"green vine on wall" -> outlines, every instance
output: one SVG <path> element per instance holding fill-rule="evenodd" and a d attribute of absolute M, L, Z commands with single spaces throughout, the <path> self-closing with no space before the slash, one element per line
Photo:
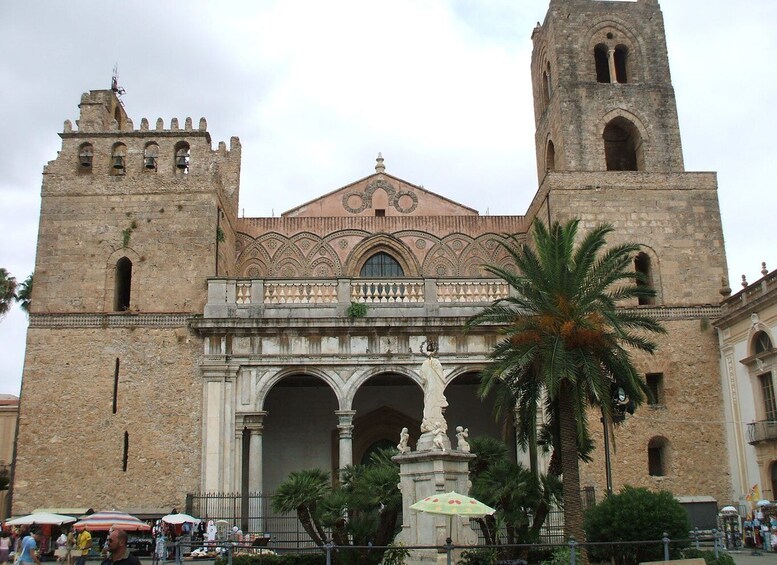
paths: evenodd
<path fill-rule="evenodd" d="M 124 229 L 122 232 L 122 239 L 123 247 L 128 247 L 133 231 L 137 228 L 137 223 L 133 220 L 128 228 Z"/>

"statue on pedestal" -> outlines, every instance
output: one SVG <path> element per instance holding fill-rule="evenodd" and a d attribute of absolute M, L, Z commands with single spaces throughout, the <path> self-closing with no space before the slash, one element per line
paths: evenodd
<path fill-rule="evenodd" d="M 411 449 L 408 445 L 409 435 L 407 427 L 403 427 L 400 434 L 400 441 L 398 445 L 397 444 L 397 449 L 400 454 L 410 453 Z"/>
<path fill-rule="evenodd" d="M 468 428 L 463 428 L 461 425 L 456 427 L 457 446 L 457 450 L 466 453 L 470 453 L 470 446 L 467 440 L 468 436 Z"/>
<path fill-rule="evenodd" d="M 434 432 L 439 428 L 443 433 L 447 432 L 447 423 L 444 417 L 444 410 L 449 405 L 444 394 L 445 382 L 442 365 L 438 359 L 432 355 L 436 352 L 436 344 L 429 342 L 426 346 L 426 358 L 421 367 L 420 376 L 424 391 L 424 401 L 423 418 L 421 426 L 421 432 Z"/>

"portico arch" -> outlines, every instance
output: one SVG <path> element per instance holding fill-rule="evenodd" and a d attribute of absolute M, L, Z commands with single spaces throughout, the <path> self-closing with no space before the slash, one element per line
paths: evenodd
<path fill-rule="evenodd" d="M 330 443 L 331 434 L 337 430 L 340 423 L 338 416 L 339 403 L 338 396 L 339 387 L 332 377 L 321 371 L 307 370 L 300 367 L 288 369 L 268 379 L 261 394 L 263 411 L 267 413 L 263 421 L 263 492 L 274 492 L 292 471 L 310 468 L 330 469 L 332 465 L 332 455 Z"/>

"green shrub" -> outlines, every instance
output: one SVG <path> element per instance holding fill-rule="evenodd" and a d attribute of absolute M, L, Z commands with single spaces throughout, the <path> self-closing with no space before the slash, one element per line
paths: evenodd
<path fill-rule="evenodd" d="M 496 565 L 497 561 L 497 554 L 496 549 L 475 549 L 471 550 L 466 550 L 462 552 L 461 557 L 458 562 L 459 565 Z"/>
<path fill-rule="evenodd" d="M 641 562 L 663 560 L 664 548 L 661 542 L 665 531 L 672 542 L 670 546 L 670 559 L 678 559 L 682 549 L 688 546 L 689 519 L 684 509 L 671 493 L 664 491 L 654 492 L 644 488 L 635 488 L 627 486 L 620 493 L 611 495 L 585 513 L 585 529 L 588 542 L 605 542 L 612 545 L 591 546 L 588 552 L 592 561 L 606 561 L 614 558 L 615 565 L 636 565 Z M 618 543 L 630 541 L 655 542 L 636 544 Z"/>
<path fill-rule="evenodd" d="M 243 554 L 233 556 L 232 565 L 325 565 L 326 561 L 326 554 L 322 551 L 313 551 L 302 553 L 260 554 Z M 215 565 L 228 565 L 228 561 L 226 557 L 220 557 L 215 560 Z"/>
<path fill-rule="evenodd" d="M 367 312 L 367 308 L 366 304 L 352 301 L 346 312 L 350 318 L 361 318 L 366 316 Z"/>
<path fill-rule="evenodd" d="M 568 565 L 572 562 L 570 559 L 571 555 L 569 547 L 556 547 L 548 558 L 541 562 L 544 565 Z M 581 563 L 581 553 L 579 549 L 575 549 L 575 563 Z"/>
<path fill-rule="evenodd" d="M 735 562 L 732 556 L 728 552 L 719 551 L 719 557 L 716 559 L 713 551 L 709 550 L 700 550 L 693 548 L 687 548 L 682 551 L 682 556 L 684 559 L 703 558 L 707 565 L 735 565 Z"/>

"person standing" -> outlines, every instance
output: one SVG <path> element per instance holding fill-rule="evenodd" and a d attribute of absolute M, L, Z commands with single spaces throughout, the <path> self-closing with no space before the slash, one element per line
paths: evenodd
<path fill-rule="evenodd" d="M 8 562 L 10 553 L 10 549 L 12 544 L 12 540 L 10 536 L 7 532 L 3 531 L 0 534 L 0 565 L 4 565 Z"/>
<path fill-rule="evenodd" d="M 41 564 L 38 554 L 38 544 L 40 541 L 40 531 L 36 529 L 31 529 L 30 534 L 26 536 L 22 539 L 20 552 L 18 561 L 20 565 L 28 565 L 34 563 L 37 565 Z"/>
<path fill-rule="evenodd" d="M 103 560 L 101 565 L 140 565 L 140 561 L 134 554 L 130 553 L 128 546 L 127 547 L 128 537 L 126 531 L 118 529 L 113 529 L 109 534 L 106 540 L 106 544 L 110 554 Z"/>
<path fill-rule="evenodd" d="M 76 539 L 73 528 L 70 528 L 67 533 L 67 565 L 73 565 L 75 552 L 77 551 L 76 544 Z"/>
<path fill-rule="evenodd" d="M 76 565 L 85 565 L 87 556 L 92 546 L 92 537 L 90 533 L 86 528 L 79 533 L 77 540 L 77 554 Z"/>

